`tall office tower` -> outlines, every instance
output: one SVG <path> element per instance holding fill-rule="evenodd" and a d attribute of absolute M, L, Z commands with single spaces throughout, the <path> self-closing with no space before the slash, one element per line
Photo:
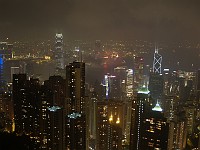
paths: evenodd
<path fill-rule="evenodd" d="M 140 88 L 142 87 L 143 83 L 144 68 L 144 58 L 142 57 L 134 57 L 134 90 L 136 91 Z"/>
<path fill-rule="evenodd" d="M 142 121 L 142 129 L 143 131 L 141 140 L 141 144 L 140 148 L 143 150 L 148 149 L 156 149 L 167 150 L 168 140 L 168 136 L 169 126 L 167 122 L 167 118 L 164 117 L 164 112 L 163 114 L 162 109 L 158 103 L 157 103 L 155 107 L 150 112 L 146 114 L 144 119 Z"/>
<path fill-rule="evenodd" d="M 162 98 L 163 94 L 164 84 L 163 79 L 163 75 L 160 74 L 150 73 L 149 82 L 149 86 L 148 88 L 150 92 L 150 94 L 153 100 L 153 105 L 155 105 L 158 99 L 159 101 L 160 102 L 161 102 L 162 105 L 162 101 L 160 101 Z"/>
<path fill-rule="evenodd" d="M 86 149 L 86 128 L 85 107 L 85 63 L 81 62 L 74 62 L 69 64 L 66 68 L 66 85 L 67 83 L 66 90 L 66 94 L 67 102 L 66 106 L 67 120 L 67 126 L 66 134 L 67 143 L 66 141 L 67 147 L 67 148 L 72 149 L 82 149 L 82 150 Z M 83 134 L 78 134 L 81 133 Z"/>
<path fill-rule="evenodd" d="M 161 74 L 162 72 L 161 68 L 162 66 L 161 67 L 162 63 L 162 57 L 158 52 L 158 48 L 156 47 L 155 49 L 153 63 L 153 72 L 156 73 Z"/>
<path fill-rule="evenodd" d="M 47 131 L 48 129 L 49 131 L 47 136 L 48 138 L 47 144 L 48 143 L 47 149 L 58 150 L 65 150 L 65 119 L 65 114 L 63 109 L 57 106 L 53 106 L 48 108 L 48 114 L 47 118 L 49 119 Z"/>
<path fill-rule="evenodd" d="M 27 74 L 14 74 L 13 77 L 13 94 L 14 112 L 15 130 L 18 134 L 22 134 L 23 133 L 28 134 L 34 137 L 39 135 L 39 131 L 39 87 L 40 89 L 39 80 L 37 79 L 33 79 L 27 80 L 26 75 Z"/>
<path fill-rule="evenodd" d="M 168 150 L 177 149 L 184 150 L 186 148 L 187 138 L 187 119 L 185 118 L 185 114 L 182 112 L 181 112 L 175 116 L 174 119 L 169 122 L 169 128 L 168 145 Z"/>
<path fill-rule="evenodd" d="M 56 33 L 55 40 L 55 45 L 54 58 L 56 62 L 56 74 L 60 75 L 60 71 L 64 69 L 65 68 L 64 59 L 63 43 L 63 37 L 62 33 Z"/>
<path fill-rule="evenodd" d="M 118 101 L 118 102 L 110 100 L 103 100 L 105 101 L 101 101 L 97 102 L 97 111 L 96 115 L 97 119 L 97 145 L 96 149 L 117 150 L 123 149 L 122 148 L 122 128 L 124 124 L 123 119 L 123 103 Z"/>
<path fill-rule="evenodd" d="M 150 109 L 150 105 L 149 92 L 147 88 L 145 87 L 144 87 L 138 91 L 136 99 L 133 100 L 132 104 L 131 121 L 130 139 L 130 149 L 133 150 L 131 149 L 137 150 L 141 150 L 141 146 L 142 134 L 144 129 L 143 122 L 145 118 L 145 115 L 149 113 Z"/>

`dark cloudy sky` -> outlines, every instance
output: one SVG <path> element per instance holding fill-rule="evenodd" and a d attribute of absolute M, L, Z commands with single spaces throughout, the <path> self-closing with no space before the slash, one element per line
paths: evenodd
<path fill-rule="evenodd" d="M 6 37 L 15 38 L 48 38 L 55 34 L 58 30 L 64 33 L 65 38 L 70 39 L 175 39 L 193 39 L 200 40 L 200 0 L 0 0 L 0 39 Z"/>

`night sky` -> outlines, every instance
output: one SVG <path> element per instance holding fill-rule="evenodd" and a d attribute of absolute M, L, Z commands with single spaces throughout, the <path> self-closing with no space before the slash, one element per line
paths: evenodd
<path fill-rule="evenodd" d="M 200 36 L 200 0 L 0 0 L 0 39 L 7 37 L 15 39 L 21 38 L 22 39 L 28 38 L 32 39 L 37 38 L 49 38 L 57 32 L 63 32 L 66 39 L 127 39 L 174 40 L 190 39 L 195 40 L 199 40 Z"/>

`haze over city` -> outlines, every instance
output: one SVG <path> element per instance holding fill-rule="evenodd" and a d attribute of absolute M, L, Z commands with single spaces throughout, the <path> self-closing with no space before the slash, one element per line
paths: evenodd
<path fill-rule="evenodd" d="M 0 150 L 84 150 L 200 150 L 200 27 L 200 1 L 190 0 L 102 0 L 4 0 L 0 0 Z"/>
<path fill-rule="evenodd" d="M 90 1 L 92 0 L 49 0 L 36 0 L 32 1 L 22 0 L 0 0 L 0 15 L 1 19 L 0 24 L 0 30 L 1 32 L 0 39 L 8 37 L 12 39 L 49 39 L 55 32 L 62 32 L 65 36 L 66 39 L 99 39 L 103 40 L 118 39 L 130 39 L 128 40 L 137 39 L 160 40 L 198 40 L 200 33 L 200 12 L 199 8 L 200 2 L 196 0 L 189 1 L 185 0 L 170 0 L 170 1 L 154 0 L 150 1 L 146 0 L 99 0 Z"/>

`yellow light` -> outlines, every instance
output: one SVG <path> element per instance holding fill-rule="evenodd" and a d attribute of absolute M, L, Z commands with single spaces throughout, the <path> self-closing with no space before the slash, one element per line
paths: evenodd
<path fill-rule="evenodd" d="M 120 122 L 120 120 L 118 116 L 116 123 L 117 124 L 121 123 Z"/>
<path fill-rule="evenodd" d="M 113 120 L 113 118 L 112 113 L 110 117 L 109 116 L 109 121 L 112 122 Z"/>

